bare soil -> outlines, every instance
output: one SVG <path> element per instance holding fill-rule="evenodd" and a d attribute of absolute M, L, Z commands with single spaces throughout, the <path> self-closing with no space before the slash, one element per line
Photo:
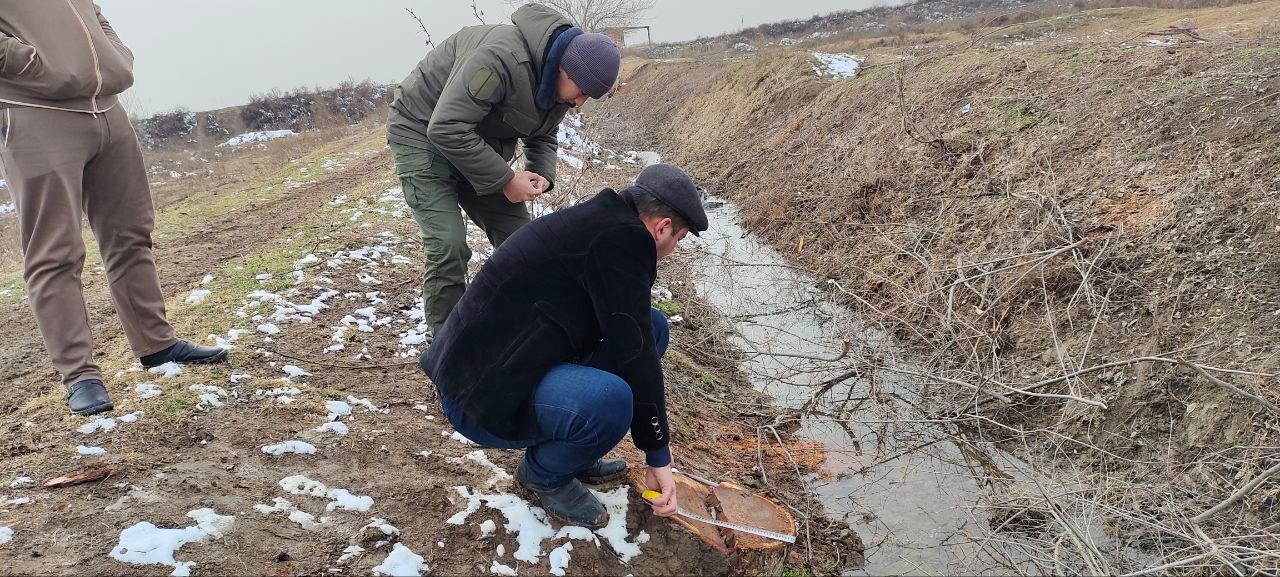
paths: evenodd
<path fill-rule="evenodd" d="M 169 567 L 127 565 L 108 557 L 124 528 L 144 520 L 165 528 L 191 525 L 185 512 L 206 506 L 237 520 L 225 539 L 182 547 L 177 558 L 195 562 L 195 574 L 368 574 L 397 540 L 422 556 L 434 574 L 487 574 L 494 559 L 528 572 L 548 572 L 546 552 L 563 540 L 545 542 L 538 567 L 515 562 L 516 538 L 500 529 L 494 537 L 481 537 L 478 524 L 490 518 L 502 526 L 507 520 L 493 509 L 481 509 L 460 526 L 443 522 L 465 507 L 453 487 L 484 485 L 490 472 L 452 461 L 476 449 L 451 439 L 432 388 L 391 329 L 348 336 L 346 352 L 327 354 L 333 330 L 364 298 L 339 297 L 307 324 L 288 324 L 268 341 L 248 319 L 237 317 L 249 290 L 285 286 L 252 279 L 260 271 L 287 278 L 297 260 L 309 252 L 322 257 L 383 242 L 387 230 L 402 240 L 396 251 L 406 260 L 378 269 L 379 286 L 364 285 L 358 264 L 301 269 L 309 284 L 323 274 L 335 290 L 358 296 L 376 289 L 387 301 L 378 313 L 404 316 L 415 308 L 422 261 L 414 223 L 405 214 L 379 216 L 370 208 L 359 223 L 332 208 L 337 202 L 376 208 L 396 185 L 382 125 L 372 123 L 298 136 L 238 150 L 158 151 L 148 157 L 158 176 L 198 162 L 199 173 L 156 186 L 159 219 L 156 252 L 170 316 L 182 336 L 196 340 L 237 327 L 249 328 L 225 366 L 189 367 L 172 379 L 130 369 L 134 362 L 116 322 L 101 274 L 86 273 L 85 289 L 97 351 L 118 409 L 105 417 L 142 411 L 140 419 L 106 433 L 82 434 L 75 429 L 90 420 L 66 414 L 62 390 L 25 301 L 13 298 L 0 303 L 0 319 L 10 330 L 0 357 L 0 375 L 9 393 L 0 402 L 2 496 L 33 499 L 32 503 L 0 506 L 0 525 L 14 529 L 14 540 L 0 547 L 5 568 L 17 574 L 169 574 Z M 741 454 L 736 440 L 755 437 L 755 425 L 774 420 L 777 411 L 737 374 L 734 358 L 713 310 L 698 311 L 696 296 L 672 284 L 691 321 L 676 325 L 666 367 L 677 459 L 681 468 L 710 477 L 749 483 L 760 461 Z M 635 498 L 627 516 L 628 536 L 645 530 L 652 539 L 629 564 L 623 564 L 606 543 L 597 548 L 578 541 L 568 570 L 570 575 L 716 573 L 727 565 L 706 556 L 676 525 L 648 514 Z M 295 473 L 375 499 L 370 512 L 322 512 L 323 500 L 284 494 L 278 482 Z M 73 473 L 102 460 L 124 473 L 94 482 L 56 489 L 7 487 L 14 478 L 28 475 L 38 481 Z M 356 408 L 344 437 L 312 430 L 326 421 L 324 403 L 349 396 L 370 400 L 380 411 Z M 301 509 L 330 519 L 309 531 L 279 515 L 263 516 L 251 507 L 285 496 Z M 780 471 L 772 496 L 799 504 L 809 498 L 793 475 L 781 451 L 772 450 L 763 463 Z M 813 530 L 814 555 L 822 559 L 822 548 L 842 547 L 846 560 L 862 549 L 856 534 Z M 294 438 L 315 444 L 318 454 L 269 456 L 260 447 Z M 229 391 L 222 407 L 203 407 L 189 385 L 216 385 Z M 209 302 L 191 306 L 182 301 L 207 273 L 217 275 Z M 400 529 L 396 539 L 372 539 L 360 530 L 376 516 Z M 301 389 L 291 405 L 254 395 L 255 391 L 291 386 Z M 491 461 L 512 473 L 520 452 L 488 450 Z M 312 373 L 288 384 L 278 380 L 283 364 L 297 364 Z M 345 548 L 356 543 L 368 550 L 350 565 L 336 563 Z M 151 381 L 164 390 L 160 397 L 142 400 L 133 387 Z M 685 274 L 679 261 L 663 265 L 664 283 Z M 106 448 L 105 457 L 78 457 L 77 444 Z M 624 443 L 614 453 L 638 466 L 638 453 Z M 726 398 L 755 407 L 746 415 L 715 400 Z M 19 262 L 8 259 L 3 274 L 19 275 Z M 811 555 L 802 547 L 792 560 L 801 565 Z M 316 293 L 305 290 L 293 300 L 304 302 Z M 253 377 L 232 383 L 234 373 Z M 819 451 L 807 463 L 821 464 Z"/>

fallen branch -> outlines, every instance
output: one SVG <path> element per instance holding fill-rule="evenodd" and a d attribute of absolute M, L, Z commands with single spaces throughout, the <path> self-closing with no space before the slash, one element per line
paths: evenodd
<path fill-rule="evenodd" d="M 1273 475 L 1280 472 L 1280 464 L 1278 464 L 1263 472 L 1248 483 L 1247 483 L 1226 499 L 1217 505 L 1206 511 L 1192 518 L 1191 522 L 1197 524 L 1201 524 L 1220 513 L 1251 493 L 1254 490 L 1264 481 Z"/>
<path fill-rule="evenodd" d="M 748 355 L 793 358 L 823 362 L 835 362 L 840 360 L 847 356 L 850 350 L 850 342 L 847 337 L 842 340 L 842 349 L 836 356 L 828 358 L 800 353 L 767 352 L 754 349 L 747 351 Z"/>

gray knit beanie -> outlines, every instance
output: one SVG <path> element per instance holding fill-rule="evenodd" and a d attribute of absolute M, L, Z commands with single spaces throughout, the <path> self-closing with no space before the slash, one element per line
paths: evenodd
<path fill-rule="evenodd" d="M 618 48 L 609 37 L 598 33 L 584 33 L 572 39 L 563 54 L 560 64 L 571 80 L 588 96 L 598 99 L 603 97 L 613 87 L 618 75 L 621 56 Z"/>

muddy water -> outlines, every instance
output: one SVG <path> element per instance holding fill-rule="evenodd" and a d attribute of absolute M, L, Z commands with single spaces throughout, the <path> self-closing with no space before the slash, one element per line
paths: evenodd
<path fill-rule="evenodd" d="M 840 418 L 809 418 L 802 422 L 801 434 L 829 448 L 824 472 L 808 480 L 830 518 L 843 518 L 862 538 L 867 547 L 865 567 L 844 567 L 849 575 L 1008 573 L 991 561 L 990 550 L 980 545 L 990 526 L 982 505 L 981 479 L 1010 474 L 1021 464 L 999 452 L 976 456 L 950 442 L 942 424 L 923 422 L 920 413 L 922 383 L 878 373 L 873 379 L 854 377 L 842 383 L 820 398 L 817 408 Z M 732 320 L 737 330 L 737 345 L 749 353 L 745 369 L 755 384 L 787 408 L 799 408 L 809 401 L 818 385 L 849 370 L 853 357 L 876 356 L 880 365 L 912 367 L 882 332 L 862 324 L 847 310 L 833 304 L 820 289 L 825 281 L 807 276 L 788 266 L 783 256 L 745 234 L 731 205 L 723 204 L 709 211 L 710 230 L 688 244 L 694 254 L 697 292 Z M 837 361 L 843 337 L 851 338 L 851 353 Z"/>

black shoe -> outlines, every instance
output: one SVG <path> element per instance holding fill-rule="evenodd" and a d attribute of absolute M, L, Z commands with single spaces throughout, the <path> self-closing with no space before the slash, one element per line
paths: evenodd
<path fill-rule="evenodd" d="M 92 415 L 112 410 L 114 406 L 110 399 L 102 381 L 98 379 L 86 379 L 75 383 L 69 387 L 65 397 L 72 412 L 84 416 Z"/>
<path fill-rule="evenodd" d="M 592 529 L 602 528 L 607 524 L 608 513 L 603 504 L 577 479 L 572 479 L 567 483 L 559 487 L 544 486 L 528 479 L 523 460 L 516 468 L 516 481 L 523 487 L 534 495 L 544 509 L 554 517 L 567 523 Z"/>
<path fill-rule="evenodd" d="M 577 474 L 576 478 L 584 483 L 596 485 L 602 484 L 617 480 L 625 477 L 627 470 L 627 464 L 621 460 L 613 460 L 599 459 L 586 469 Z"/>
<path fill-rule="evenodd" d="M 141 357 L 140 361 L 144 368 L 151 368 L 162 365 L 168 362 L 173 362 L 179 364 L 210 364 L 223 361 L 227 355 L 226 349 L 195 344 L 184 340 L 179 340 L 176 344 L 162 351 Z"/>

